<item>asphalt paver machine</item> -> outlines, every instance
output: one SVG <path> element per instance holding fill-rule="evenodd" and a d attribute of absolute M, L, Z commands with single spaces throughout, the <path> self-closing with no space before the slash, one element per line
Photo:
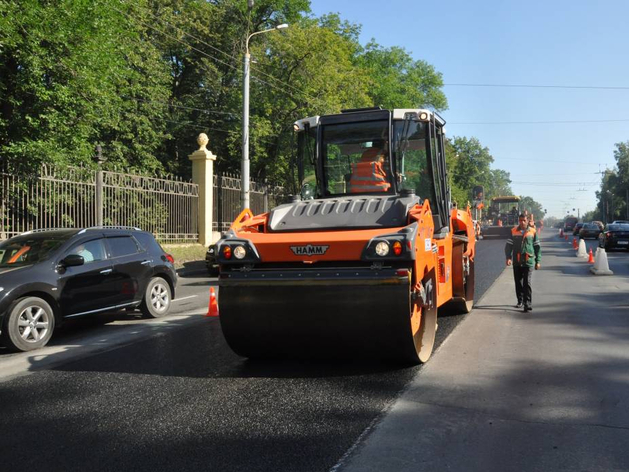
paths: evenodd
<path fill-rule="evenodd" d="M 227 342 L 236 353 L 246 357 L 317 358 L 376 358 L 412 363 L 427 362 L 433 350 L 438 312 L 447 304 L 449 311 L 464 313 L 471 311 L 474 295 L 474 230 L 470 211 L 452 207 L 444 157 L 444 119 L 431 111 L 420 109 L 351 109 L 335 115 L 309 117 L 294 123 L 297 138 L 298 178 L 302 194 L 260 216 L 244 209 L 217 245 L 219 268 L 219 302 L 221 326 Z"/>
<path fill-rule="evenodd" d="M 482 228 L 483 235 L 487 237 L 493 237 L 506 238 L 510 237 L 512 228 L 518 225 L 518 220 L 520 212 L 520 197 L 516 196 L 498 196 L 491 199 L 491 204 L 487 212 L 488 224 Z"/>

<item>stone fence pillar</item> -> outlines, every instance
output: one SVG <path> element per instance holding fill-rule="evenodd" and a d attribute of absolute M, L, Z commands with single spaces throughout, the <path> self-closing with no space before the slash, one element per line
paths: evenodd
<path fill-rule="evenodd" d="M 197 142 L 200 146 L 198 150 L 191 154 L 189 158 L 192 162 L 192 181 L 199 186 L 199 204 L 198 208 L 199 214 L 198 228 L 199 232 L 199 243 L 205 246 L 207 246 L 215 241 L 212 229 L 213 217 L 213 164 L 217 157 L 213 153 L 206 149 L 209 140 L 206 134 L 202 133 L 197 137 Z"/>

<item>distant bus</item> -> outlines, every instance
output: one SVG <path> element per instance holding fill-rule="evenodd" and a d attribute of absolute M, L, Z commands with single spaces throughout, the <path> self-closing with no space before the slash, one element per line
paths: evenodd
<path fill-rule="evenodd" d="M 568 231 L 572 232 L 573 231 L 575 226 L 578 222 L 578 218 L 576 217 L 566 217 L 564 221 L 564 231 Z"/>

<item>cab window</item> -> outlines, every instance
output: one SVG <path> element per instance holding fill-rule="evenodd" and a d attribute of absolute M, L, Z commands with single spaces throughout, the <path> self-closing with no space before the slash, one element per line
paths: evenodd
<path fill-rule="evenodd" d="M 378 120 L 368 122 L 330 125 L 325 126 L 322 131 L 322 144 L 324 196 L 365 194 L 393 193 L 393 187 L 392 174 L 389 159 L 388 120 Z"/>
<path fill-rule="evenodd" d="M 396 165 L 396 172 L 399 188 L 412 190 L 423 199 L 428 199 L 432 209 L 436 211 L 433 182 L 430 173 L 426 142 L 427 124 L 410 120 L 394 122 L 394 150 L 393 154 Z"/>
<path fill-rule="evenodd" d="M 298 133 L 298 152 L 299 174 L 298 178 L 299 182 L 299 188 L 302 199 L 307 200 L 317 198 L 318 194 L 316 168 L 316 128 L 309 128 L 306 130 Z"/>

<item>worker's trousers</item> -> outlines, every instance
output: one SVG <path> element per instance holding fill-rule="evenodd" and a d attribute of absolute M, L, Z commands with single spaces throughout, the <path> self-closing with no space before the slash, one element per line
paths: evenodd
<path fill-rule="evenodd" d="M 525 306 L 530 307 L 532 303 L 532 288 L 531 284 L 533 269 L 533 267 L 513 265 L 517 300 Z"/>

